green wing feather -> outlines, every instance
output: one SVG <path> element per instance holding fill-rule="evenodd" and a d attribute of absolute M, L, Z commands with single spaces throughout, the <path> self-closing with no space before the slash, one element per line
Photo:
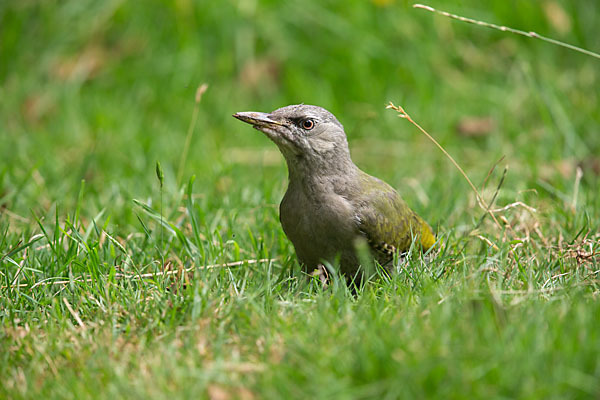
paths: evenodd
<path fill-rule="evenodd" d="M 395 190 L 383 181 L 363 173 L 361 177 L 361 195 L 356 205 L 357 209 L 357 218 L 359 229 L 365 236 L 371 248 L 377 256 L 379 262 L 383 264 L 389 262 L 396 251 L 405 252 L 410 248 L 413 240 L 417 240 L 423 250 L 429 249 L 435 242 L 435 237 L 429 225 L 410 208 Z"/>

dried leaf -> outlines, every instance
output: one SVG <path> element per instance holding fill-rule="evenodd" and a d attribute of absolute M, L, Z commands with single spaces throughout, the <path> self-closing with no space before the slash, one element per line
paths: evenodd
<path fill-rule="evenodd" d="M 493 118 L 489 117 L 465 117 L 459 121 L 456 128 L 460 135 L 464 137 L 474 138 L 479 137 L 483 137 L 487 135 L 495 128 L 495 124 Z"/>
<path fill-rule="evenodd" d="M 55 65 L 52 72 L 54 76 L 62 80 L 67 81 L 82 79 L 87 80 L 91 79 L 98 75 L 107 62 L 109 57 L 109 51 L 102 46 L 95 44 L 90 44 L 79 53 L 59 60 Z"/>
<path fill-rule="evenodd" d="M 571 30 L 571 19 L 569 15 L 559 3 L 555 1 L 548 1 L 544 3 L 544 11 L 549 22 L 556 31 L 563 35 L 567 33 Z"/>
<path fill-rule="evenodd" d="M 279 81 L 280 69 L 278 61 L 272 58 L 264 58 L 262 59 L 254 59 L 247 62 L 242 67 L 239 78 L 243 85 L 253 89 L 257 88 L 263 85 L 271 85 L 275 84 Z"/>
<path fill-rule="evenodd" d="M 214 400 L 228 400 L 232 398 L 231 394 L 224 388 L 221 386 L 214 384 L 212 384 L 208 386 L 207 390 L 209 399 Z"/>

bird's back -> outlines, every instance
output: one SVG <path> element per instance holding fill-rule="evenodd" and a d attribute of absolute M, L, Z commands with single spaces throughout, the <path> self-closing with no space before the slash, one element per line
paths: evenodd
<path fill-rule="evenodd" d="M 406 252 L 414 242 L 426 251 L 432 247 L 436 241 L 435 236 L 429 225 L 407 205 L 398 192 L 386 183 L 361 171 L 358 178 L 360 195 L 355 196 L 355 206 L 359 222 L 359 229 L 365 236 L 371 248 L 376 255 L 380 263 L 388 262 L 392 259 L 395 252 Z"/>

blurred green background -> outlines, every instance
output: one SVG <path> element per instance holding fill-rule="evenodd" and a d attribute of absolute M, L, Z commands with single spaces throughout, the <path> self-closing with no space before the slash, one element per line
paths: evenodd
<path fill-rule="evenodd" d="M 233 112 L 250 110 L 267 111 L 292 103 L 318 104 L 332 111 L 345 126 L 356 162 L 364 169 L 406 189 L 405 196 L 434 223 L 452 224 L 451 216 L 469 192 L 466 185 L 438 150 L 411 126 L 383 107 L 390 101 L 399 104 L 440 141 L 479 184 L 499 157 L 511 168 L 506 187 L 516 191 L 537 188 L 537 180 L 544 179 L 561 194 L 573 183 L 575 165 L 584 164 L 586 183 L 597 174 L 600 146 L 598 90 L 599 68 L 596 59 L 538 41 L 462 23 L 412 8 L 407 1 L 161 1 L 4 1 L 0 6 L 1 203 L 7 210 L 27 217 L 31 209 L 42 212 L 57 202 L 67 209 L 75 203 L 82 179 L 86 180 L 86 192 L 93 194 L 83 207 L 90 216 L 103 208 L 123 221 L 129 221 L 130 198 L 145 198 L 156 194 L 155 162 L 160 160 L 166 172 L 167 191 L 178 191 L 175 179 L 194 105 L 195 90 L 202 82 L 210 85 L 200 104 L 198 119 L 184 173 L 184 182 L 195 173 L 197 188 L 218 203 L 249 190 L 280 182 L 266 201 L 276 204 L 285 187 L 285 169 L 275 147 L 259 134 L 230 117 Z M 599 3 L 587 1 L 551 2 L 494 1 L 485 4 L 475 1 L 433 2 L 429 5 L 472 17 L 546 35 L 596 51 L 600 50 Z M 456 127 L 473 121 L 481 123 L 474 133 Z M 413 199 L 415 189 L 422 197 Z"/>
<path fill-rule="evenodd" d="M 218 1 L 0 0 L 0 397 L 15 398 L 337 398 L 598 398 L 600 377 L 599 303 L 600 205 L 600 60 L 540 41 L 447 19 L 412 7 L 411 2 L 388 0 Z M 345 127 L 354 161 L 362 169 L 389 182 L 438 233 L 445 246 L 427 263 L 413 253 L 394 276 L 373 280 L 353 296 L 343 284 L 324 288 L 306 279 L 279 224 L 277 206 L 286 188 L 286 166 L 276 147 L 261 134 L 230 116 L 238 111 L 265 111 L 300 102 L 329 108 Z M 600 1 L 432 0 L 428 5 L 462 15 L 541 34 L 600 53 Z M 441 152 L 411 124 L 384 107 L 391 101 L 404 107 L 459 162 L 489 203 L 493 199 L 498 226 L 487 220 L 464 179 Z M 195 106 L 199 114 L 179 183 L 177 178 Z M 270 261 L 203 270 L 206 265 L 266 258 Z M 154 167 L 159 161 L 166 175 L 162 191 Z M 194 103 L 198 86 L 209 84 L 199 104 Z M 186 183 L 196 177 L 187 194 Z"/>

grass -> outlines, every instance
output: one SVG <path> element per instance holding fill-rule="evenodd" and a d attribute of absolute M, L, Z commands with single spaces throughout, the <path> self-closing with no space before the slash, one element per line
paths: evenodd
<path fill-rule="evenodd" d="M 599 199 L 600 109 L 598 60 L 555 46 L 465 24 L 412 9 L 410 2 L 375 1 L 235 2 L 97 2 L 83 0 L 58 2 L 26 1 L 0 4 L 0 397 L 5 398 L 265 398 L 597 398 L 600 394 Z M 413 253 L 393 277 L 377 277 L 354 295 L 336 280 L 327 290 L 306 279 L 280 226 L 277 206 L 287 186 L 283 159 L 269 140 L 230 117 L 236 111 L 265 111 L 298 102 L 322 105 L 336 114 L 346 128 L 354 161 L 363 169 L 389 182 L 437 231 L 445 246 L 427 262 Z M 530 3 L 457 1 L 429 4 L 437 8 L 550 37 L 598 52 L 598 5 L 583 1 Z M 414 127 L 384 107 L 390 101 L 399 104 L 455 158 L 480 191 L 500 224 L 496 225 L 450 162 Z M 195 92 L 203 82 L 209 85 L 198 105 Z M 156 163 L 161 165 L 165 181 L 157 180 Z"/>

